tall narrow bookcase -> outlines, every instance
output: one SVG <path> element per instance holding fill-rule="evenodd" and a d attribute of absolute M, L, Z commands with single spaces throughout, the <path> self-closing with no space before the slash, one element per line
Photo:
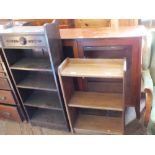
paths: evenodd
<path fill-rule="evenodd" d="M 68 130 L 68 124 L 66 119 L 65 112 L 63 106 L 63 101 L 61 96 L 61 92 L 59 88 L 59 84 L 57 72 L 58 66 L 61 62 L 63 60 L 63 56 L 61 48 L 61 43 L 58 25 L 54 22 L 43 26 L 23 26 L 13 27 L 9 29 L 4 30 L 3 35 L 2 33 L 3 52 L 9 67 L 10 73 L 13 79 L 14 85 L 15 83 L 17 93 L 21 101 L 21 103 L 25 112 L 25 118 L 33 125 L 51 128 L 64 129 Z"/>
<path fill-rule="evenodd" d="M 125 81 L 126 63 L 125 59 L 78 59 L 67 58 L 59 67 L 58 72 L 64 99 L 67 113 L 72 133 L 89 134 L 124 134 L 124 120 L 125 98 L 124 100 L 125 94 Z M 105 78 L 117 78 L 122 80 L 123 86 L 123 93 L 109 93 L 93 92 L 76 90 L 75 79 L 80 77 L 83 78 L 100 78 L 98 79 Z"/>

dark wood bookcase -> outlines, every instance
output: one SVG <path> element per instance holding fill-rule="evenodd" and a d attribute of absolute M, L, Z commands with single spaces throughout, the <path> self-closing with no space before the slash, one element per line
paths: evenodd
<path fill-rule="evenodd" d="M 16 89 L 24 110 L 26 119 L 31 122 L 32 125 L 36 125 L 44 127 L 62 129 L 68 130 L 68 126 L 63 105 L 63 101 L 61 97 L 61 92 L 59 88 L 59 85 L 57 72 L 57 68 L 63 59 L 60 36 L 59 32 L 58 25 L 55 20 L 53 23 L 42 26 L 30 26 L 14 27 L 10 30 L 5 29 L 2 35 L 2 39 L 3 51 L 5 58 L 6 58 L 10 73 L 16 86 Z"/>

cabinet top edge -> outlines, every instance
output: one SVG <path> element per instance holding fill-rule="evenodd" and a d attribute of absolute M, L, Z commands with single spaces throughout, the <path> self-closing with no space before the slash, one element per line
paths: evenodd
<path fill-rule="evenodd" d="M 110 27 L 90 28 L 78 28 L 60 29 L 61 40 L 62 39 L 82 39 L 99 38 L 115 38 L 138 37 L 142 37 L 147 35 L 148 31 L 144 26 L 131 26 L 129 27 L 118 27 L 114 28 Z"/>

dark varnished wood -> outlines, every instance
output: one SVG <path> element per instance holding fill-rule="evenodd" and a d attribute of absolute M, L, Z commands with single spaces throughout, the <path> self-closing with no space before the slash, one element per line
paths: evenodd
<path fill-rule="evenodd" d="M 1 119 L 5 119 L 9 120 L 16 121 L 20 122 L 21 120 L 16 107 L 4 105 L 0 105 L 0 117 Z"/>
<path fill-rule="evenodd" d="M 144 27 L 138 26 L 139 27 L 109 28 L 90 28 L 80 29 L 82 28 L 71 29 L 61 30 L 61 37 L 63 41 L 63 46 L 67 46 L 68 43 L 73 44 L 72 45 L 74 56 L 81 58 L 86 57 L 96 58 L 111 57 L 115 58 L 122 57 L 122 56 L 127 58 L 127 67 L 129 67 L 127 70 L 127 75 L 126 73 L 127 79 L 126 83 L 127 87 L 126 100 L 126 106 L 134 106 L 136 111 L 137 117 L 138 119 L 140 116 L 140 82 L 141 60 L 141 46 L 142 36 L 145 36 L 147 31 Z M 88 89 L 92 90 L 95 83 L 93 85 L 86 79 L 78 79 L 78 85 L 79 89 L 84 90 Z M 103 48 L 108 46 L 111 47 L 111 46 L 115 46 L 124 47 L 124 50 L 118 49 L 107 51 L 108 50 Z M 90 48 L 88 54 L 87 56 L 86 54 L 86 49 L 88 47 L 94 48 L 90 51 Z M 120 85 L 116 82 L 116 87 L 118 87 L 119 93 L 121 90 Z M 76 41 L 76 49 L 74 45 Z M 96 47 L 99 49 L 94 49 Z M 93 52 L 92 52 L 93 49 L 95 51 Z M 112 52 L 112 54 L 108 53 Z M 105 91 L 104 89 L 101 91 Z M 99 83 L 96 82 L 98 85 Z M 111 90 L 112 88 L 109 87 Z M 99 88 L 98 91 L 100 91 Z"/>
<path fill-rule="evenodd" d="M 1 90 L 0 91 L 0 103 L 11 104 L 15 105 L 15 100 L 14 99 L 11 91 Z"/>
<path fill-rule="evenodd" d="M 2 39 L 4 43 L 4 47 L 3 52 L 6 58 L 8 67 L 9 65 L 9 70 L 16 88 L 17 93 L 22 103 L 23 108 L 25 113 L 25 117 L 27 121 L 31 122 L 32 125 L 37 125 L 45 127 L 56 128 L 67 129 L 68 127 L 67 120 L 65 116 L 65 113 L 63 109 L 61 94 L 57 78 L 57 67 L 61 62 L 63 58 L 61 47 L 61 43 L 59 31 L 57 22 L 54 21 L 50 24 L 45 24 L 44 26 L 14 27 L 11 30 L 11 32 L 6 30 L 2 36 Z M 28 42 L 24 45 L 20 43 L 20 37 L 25 37 Z M 16 45 L 12 43 L 7 43 L 6 39 L 8 38 L 17 40 Z"/>
<path fill-rule="evenodd" d="M 32 107 L 36 107 L 43 108 L 52 109 L 61 110 L 61 108 L 59 100 L 57 93 L 51 92 L 37 91 L 35 91 L 28 96 L 27 97 L 24 101 L 24 105 Z"/>
<path fill-rule="evenodd" d="M 27 107 L 30 116 L 31 122 L 34 125 L 46 127 L 51 128 L 63 129 L 67 129 L 66 127 L 65 120 L 63 116 L 63 113 L 59 111 L 55 110 L 52 110 L 52 111 L 48 109 L 33 108 Z"/>
<path fill-rule="evenodd" d="M 39 71 L 47 71 L 51 72 L 52 70 L 51 71 L 50 61 L 49 63 L 47 58 L 47 60 L 45 59 L 40 59 L 28 58 L 24 58 L 20 60 L 19 61 L 12 65 L 11 66 L 10 68 L 13 69 L 20 70 L 24 70 Z"/>
<path fill-rule="evenodd" d="M 0 63 L 2 67 L 2 72 L 0 72 L 0 93 L 1 99 L 0 103 L 1 109 L 1 118 L 3 118 L 14 121 L 20 121 L 24 119 L 24 117 L 21 105 L 20 106 L 20 102 L 17 96 L 16 95 L 15 89 L 13 84 L 12 81 L 10 74 L 8 70 L 8 67 L 5 58 L 3 54 L 2 49 L 0 49 Z"/>
<path fill-rule="evenodd" d="M 21 79 L 18 81 L 17 82 L 17 87 L 20 88 L 26 88 L 35 89 L 44 90 L 53 91 L 57 91 L 56 88 L 54 81 L 52 77 L 52 75 L 44 73 L 31 73 L 33 72 L 25 73 L 24 71 L 25 77 Z M 20 74 L 19 71 L 18 74 Z"/>
<path fill-rule="evenodd" d="M 11 88 L 7 78 L 5 77 L 6 78 L 1 78 L 0 76 L 0 89 L 5 90 L 11 90 Z M 3 77 L 4 77 L 4 76 L 3 75 Z"/>

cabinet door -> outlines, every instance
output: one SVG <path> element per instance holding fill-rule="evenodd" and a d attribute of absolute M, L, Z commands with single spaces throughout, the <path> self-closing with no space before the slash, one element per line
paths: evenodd
<path fill-rule="evenodd" d="M 78 43 L 78 56 L 81 58 L 126 58 L 127 60 L 127 66 L 126 87 L 126 96 L 125 94 L 126 101 L 126 105 L 129 106 L 136 106 L 138 107 L 140 103 L 140 84 L 141 58 L 140 52 L 141 42 L 141 38 L 107 38 L 105 39 L 87 39 L 79 40 Z M 109 91 L 113 91 L 113 90 L 117 92 L 122 91 L 120 88 L 121 86 L 117 80 L 113 81 L 114 83 L 115 81 L 115 88 L 112 88 L 112 85 L 110 80 L 109 85 L 111 87 L 108 87 L 106 79 L 105 81 L 101 81 L 97 79 L 81 79 L 78 81 L 78 85 L 81 85 L 80 89 L 93 90 L 95 85 L 98 90 L 100 86 L 100 90 L 97 91 L 107 91 L 102 89 L 106 88 Z"/>

